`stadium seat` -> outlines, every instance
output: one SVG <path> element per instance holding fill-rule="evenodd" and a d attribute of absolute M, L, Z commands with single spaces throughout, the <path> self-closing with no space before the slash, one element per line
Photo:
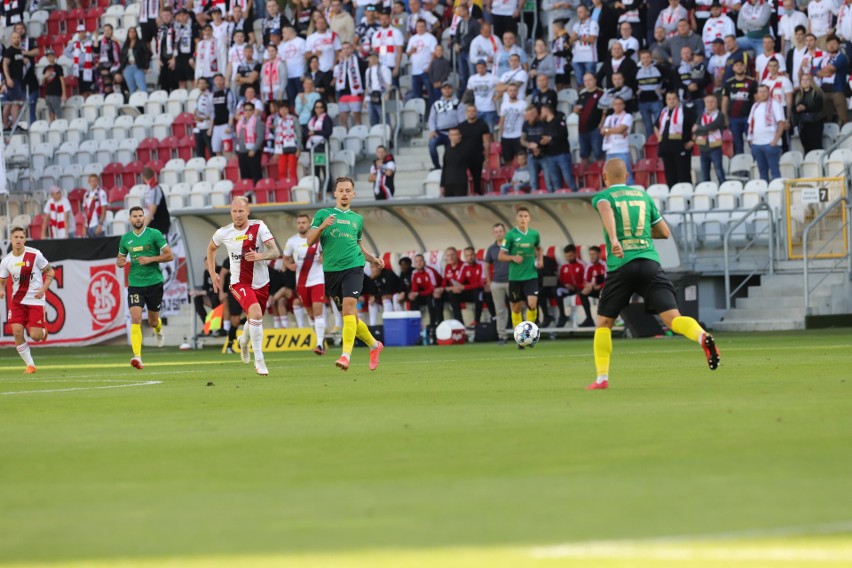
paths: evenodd
<path fill-rule="evenodd" d="M 752 176 L 751 171 L 755 164 L 754 157 L 750 154 L 739 154 L 732 157 L 727 174 L 726 178 L 732 178 L 743 181 L 748 181 Z"/>
<path fill-rule="evenodd" d="M 228 164 L 228 160 L 220 156 L 213 157 L 208 160 L 204 169 L 204 180 L 214 184 L 225 177 L 225 169 Z"/>
<path fill-rule="evenodd" d="M 131 136 L 134 121 L 134 117 L 124 114 L 115 117 L 110 138 L 121 141 Z"/>
<path fill-rule="evenodd" d="M 68 129 L 69 125 L 68 121 L 64 119 L 55 119 L 50 125 L 47 134 L 47 141 L 57 148 L 65 141 L 65 134 Z"/>
<path fill-rule="evenodd" d="M 178 139 L 170 135 L 169 137 L 163 138 L 160 142 L 157 149 L 157 159 L 161 162 L 165 163 L 174 158 L 178 158 L 178 149 L 179 143 Z"/>
<path fill-rule="evenodd" d="M 208 206 L 209 204 L 210 197 L 213 191 L 213 186 L 208 182 L 200 181 L 193 184 L 190 192 L 188 196 L 188 201 L 187 206 L 191 208 L 203 208 Z"/>
<path fill-rule="evenodd" d="M 186 161 L 183 173 L 183 177 L 184 181 L 192 186 L 203 180 L 204 174 L 204 170 L 206 166 L 206 160 L 203 158 L 191 158 L 190 160 Z"/>
<path fill-rule="evenodd" d="M 141 176 L 143 168 L 143 163 L 140 159 L 136 161 L 132 161 L 125 165 L 122 174 L 122 185 L 131 188 L 142 182 Z"/>
<path fill-rule="evenodd" d="M 130 190 L 123 186 L 112 187 L 108 192 L 109 207 L 115 211 L 122 209 L 124 205 L 125 199 Z"/>
<path fill-rule="evenodd" d="M 749 192 L 755 192 L 759 195 L 763 195 L 768 190 L 768 186 L 767 182 L 761 179 L 755 179 L 747 182 L 744 187 L 742 193 Z"/>
<path fill-rule="evenodd" d="M 65 10 L 52 10 L 49 15 L 47 22 L 47 28 L 49 35 L 55 37 L 66 32 L 66 24 L 65 22 L 67 14 Z"/>
<path fill-rule="evenodd" d="M 195 125 L 195 120 L 192 114 L 185 112 L 177 116 L 172 123 L 172 135 L 180 138 L 193 136 L 193 129 Z"/>
<path fill-rule="evenodd" d="M 87 190 L 82 188 L 75 188 L 75 189 L 67 193 L 67 197 L 72 206 L 72 210 L 76 213 L 81 210 L 83 201 L 84 201 Z"/>
<path fill-rule="evenodd" d="M 78 144 L 74 142 L 63 142 L 55 153 L 55 164 L 62 167 L 68 166 L 74 163 L 78 150 Z"/>
<path fill-rule="evenodd" d="M 155 116 L 153 125 L 152 126 L 152 136 L 153 136 L 161 140 L 172 136 L 172 124 L 174 119 L 171 115 L 163 113 Z"/>
<path fill-rule="evenodd" d="M 114 210 L 114 214 L 111 225 L 111 233 L 114 235 L 121 235 L 129 231 L 129 212 L 125 209 L 121 208 L 117 210 Z"/>
<path fill-rule="evenodd" d="M 225 178 L 236 184 L 239 179 L 239 171 L 238 160 L 236 156 L 233 156 L 228 159 L 224 170 Z M 209 165 L 206 171 L 206 174 L 209 170 Z"/>
<path fill-rule="evenodd" d="M 123 186 L 123 177 L 124 165 L 118 162 L 114 162 L 106 165 L 102 173 L 102 184 L 107 189 Z"/>
<path fill-rule="evenodd" d="M 781 156 L 780 161 L 780 169 L 782 178 L 794 179 L 799 177 L 799 169 L 803 160 L 802 152 L 794 151 L 788 151 Z"/>
<path fill-rule="evenodd" d="M 193 158 L 195 147 L 195 142 L 193 137 L 190 136 L 178 139 L 176 148 L 177 156 L 187 162 Z"/>
<path fill-rule="evenodd" d="M 104 140 L 97 144 L 97 148 L 94 161 L 104 166 L 116 160 L 116 140 Z"/>
<path fill-rule="evenodd" d="M 834 177 L 845 176 L 848 172 L 849 164 L 852 163 L 852 150 L 840 148 L 833 151 L 825 162 L 825 175 L 828 177 Z"/>
<path fill-rule="evenodd" d="M 332 155 L 329 165 L 332 179 L 342 176 L 350 176 L 354 173 L 356 159 L 354 153 L 350 150 L 340 150 Z"/>
<path fill-rule="evenodd" d="M 170 186 L 175 186 L 183 182 L 183 171 L 186 165 L 185 160 L 178 158 L 168 160 L 166 163 L 160 174 L 159 179 L 160 182 Z"/>
<path fill-rule="evenodd" d="M 131 130 L 131 134 L 133 138 L 140 142 L 147 138 L 152 136 L 153 130 L 153 125 L 154 119 L 152 115 L 142 114 L 134 118 L 134 124 Z"/>
<path fill-rule="evenodd" d="M 659 143 L 655 134 L 651 133 L 650 135 L 646 135 L 646 140 L 644 150 L 645 159 L 656 161 L 658 158 L 658 147 Z"/>
<path fill-rule="evenodd" d="M 427 173 L 426 178 L 423 184 L 423 189 L 424 197 L 431 198 L 436 198 L 440 197 L 440 192 L 441 170 L 433 170 Z"/>
<path fill-rule="evenodd" d="M 169 186 L 165 184 L 161 185 L 164 189 L 164 193 L 167 197 L 168 201 L 168 208 L 171 210 L 183 209 L 187 206 L 189 195 L 191 191 L 191 185 L 184 183 L 178 183 L 173 186 Z"/>
<path fill-rule="evenodd" d="M 657 157 L 656 166 L 656 170 L 654 175 L 654 179 L 655 183 L 666 184 L 665 170 L 663 160 Z M 646 157 L 647 155 L 647 147 L 646 150 Z"/>
<path fill-rule="evenodd" d="M 194 88 L 189 91 L 188 97 L 185 104 L 185 112 L 191 114 L 189 115 L 194 115 L 196 109 L 197 101 L 201 94 L 200 89 Z"/>
<path fill-rule="evenodd" d="M 80 144 L 87 139 L 89 128 L 89 124 L 84 118 L 77 118 L 71 120 L 68 124 L 68 128 L 65 133 L 65 141 L 74 142 Z"/>
<path fill-rule="evenodd" d="M 276 180 L 276 202 L 289 202 L 291 199 L 290 191 L 297 184 L 297 180 L 286 178 L 282 179 Z"/>
<path fill-rule="evenodd" d="M 100 94 L 93 94 L 86 98 L 82 106 L 82 112 L 81 117 L 86 119 L 90 124 L 95 122 L 98 117 L 102 116 L 101 112 L 104 102 L 104 96 Z"/>
<path fill-rule="evenodd" d="M 105 116 L 101 116 L 95 120 L 92 130 L 92 139 L 99 142 L 111 139 L 112 137 L 113 118 Z"/>
<path fill-rule="evenodd" d="M 838 123 L 826 121 L 823 127 L 823 148 L 827 148 L 833 145 L 836 140 L 840 134 L 840 127 Z"/>
<path fill-rule="evenodd" d="M 389 125 L 383 124 L 378 124 L 371 127 L 366 140 L 366 153 L 369 158 L 375 156 L 376 151 L 379 146 L 383 146 L 388 147 L 391 140 L 391 130 Z"/>
<path fill-rule="evenodd" d="M 825 150 L 812 150 L 806 154 L 800 168 L 800 173 L 803 178 L 816 178 L 823 177 L 822 161 L 825 154 Z"/>
<path fill-rule="evenodd" d="M 583 175 L 583 180 L 582 184 L 586 187 L 592 188 L 596 190 L 600 190 L 602 181 L 601 176 L 603 169 L 604 162 L 602 161 L 589 163 L 587 168 Z M 539 187 L 543 187 L 542 183 Z"/>
<path fill-rule="evenodd" d="M 147 167 L 151 169 L 158 175 L 164 166 L 165 162 L 157 160 L 152 160 L 145 163 L 143 167 Z"/>
<path fill-rule="evenodd" d="M 174 89 L 168 96 L 166 104 L 166 112 L 173 117 L 176 117 L 185 112 L 185 104 L 188 98 L 188 91 L 185 89 Z"/>
<path fill-rule="evenodd" d="M 344 148 L 353 152 L 357 159 L 359 160 L 365 157 L 365 143 L 369 132 L 366 126 L 362 125 L 358 125 L 352 127 L 348 132 L 344 140 Z"/>
<path fill-rule="evenodd" d="M 226 206 L 231 199 L 230 195 L 234 185 L 230 180 L 219 180 L 214 185 L 209 197 L 210 205 L 215 207 L 220 206 L 218 207 Z"/>
<path fill-rule="evenodd" d="M 76 160 L 79 165 L 84 166 L 97 161 L 97 155 L 99 148 L 98 143 L 92 140 L 86 140 L 80 144 L 77 151 Z"/>
<path fill-rule="evenodd" d="M 84 186 L 84 183 L 80 183 L 80 179 L 83 174 L 82 169 L 78 164 L 70 164 L 62 167 L 62 172 L 60 176 L 58 185 L 65 191 L 70 191 L 76 187 Z"/>
<path fill-rule="evenodd" d="M 136 159 L 136 152 L 138 145 L 138 141 L 134 138 L 127 138 L 120 141 L 117 149 L 114 155 L 115 157 L 115 161 L 126 164 Z"/>
<path fill-rule="evenodd" d="M 48 141 L 48 137 L 49 125 L 47 121 L 43 120 L 37 120 L 30 125 L 28 131 L 33 145 L 45 143 Z M 57 146 L 51 146 L 55 149 Z"/>
<path fill-rule="evenodd" d="M 250 179 L 239 179 L 234 185 L 231 191 L 231 197 L 243 196 L 247 193 L 251 192 L 254 188 L 254 181 Z"/>
<path fill-rule="evenodd" d="M 131 187 L 125 198 L 125 209 L 129 209 L 135 206 L 141 206 L 147 189 L 147 185 L 138 184 Z"/>
<path fill-rule="evenodd" d="M 137 147 L 136 152 L 136 159 L 141 162 L 147 162 L 153 159 L 156 159 L 160 142 L 157 138 L 151 137 L 141 141 Z"/>
<path fill-rule="evenodd" d="M 276 201 L 276 197 L 275 180 L 270 179 L 262 179 L 256 183 L 253 192 L 255 196 L 254 202 L 260 204 L 274 202 Z"/>
<path fill-rule="evenodd" d="M 124 11 L 121 16 L 121 27 L 127 29 L 138 26 L 138 20 L 141 6 L 140 3 L 128 3 L 126 6 Z"/>
<path fill-rule="evenodd" d="M 167 92 L 163 90 L 158 90 L 153 92 L 149 95 L 145 104 L 145 114 L 146 114 L 156 117 L 163 114 L 165 105 L 167 103 L 169 96 Z"/>
<path fill-rule="evenodd" d="M 44 143 L 40 143 L 38 144 L 34 144 L 32 159 L 32 167 L 37 170 L 42 170 L 52 163 L 54 154 L 54 148 L 50 144 Z"/>
<path fill-rule="evenodd" d="M 123 27 L 122 24 L 122 16 L 126 8 L 122 5 L 111 5 L 105 9 L 102 19 L 104 25 L 110 24 L 115 29 Z"/>

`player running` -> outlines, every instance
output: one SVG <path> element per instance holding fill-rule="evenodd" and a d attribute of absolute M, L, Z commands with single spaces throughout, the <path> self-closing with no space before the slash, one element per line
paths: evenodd
<path fill-rule="evenodd" d="M 641 295 L 650 311 L 658 314 L 666 326 L 675 332 L 700 344 L 703 348 L 711 371 L 718 368 L 720 356 L 713 337 L 708 333 L 691 317 L 681 316 L 677 306 L 674 288 L 660 265 L 660 257 L 653 244 L 653 238 L 667 239 L 671 235 L 669 227 L 645 191 L 625 185 L 628 174 L 624 161 L 615 157 L 606 162 L 603 173 L 603 180 L 608 189 L 597 194 L 592 200 L 592 204 L 598 211 L 602 220 L 607 251 L 607 275 L 598 306 L 598 321 L 594 339 L 594 355 L 597 371 L 597 381 L 587 386 L 587 390 L 608 389 L 608 376 L 612 346 L 611 331 L 614 321 L 629 302 L 634 293 Z"/>
<path fill-rule="evenodd" d="M 164 292 L 164 279 L 158 263 L 169 262 L 174 258 L 163 234 L 157 229 L 145 226 L 145 213 L 142 207 L 136 206 L 129 209 L 131 231 L 121 237 L 116 265 L 123 269 L 130 257 L 129 285 L 127 291 L 128 304 L 131 317 L 131 344 L 133 356 L 129 364 L 137 369 L 144 369 L 141 356 L 143 336 L 141 325 L 143 307 L 147 307 L 149 324 L 153 329 L 157 347 L 163 347 L 165 339 L 162 330 L 162 322 L 159 316 Z"/>
<path fill-rule="evenodd" d="M 211 277 L 214 292 L 218 293 L 221 288 L 219 276 L 215 272 L 215 259 L 217 249 L 224 244 L 230 261 L 230 292 L 239 303 L 248 316 L 248 320 L 238 341 L 240 347 L 241 359 L 244 364 L 250 364 L 249 340 L 254 351 L 255 369 L 258 375 L 267 376 L 268 372 L 262 351 L 263 333 L 262 321 L 268 300 L 270 279 L 266 261 L 278 258 L 280 253 L 273 236 L 264 222 L 249 219 L 250 211 L 248 199 L 241 196 L 233 198 L 231 205 L 231 215 L 233 223 L 219 229 L 214 234 L 208 247 L 207 256 L 207 267 Z M 262 253 L 258 252 L 261 247 L 266 250 Z"/>
<path fill-rule="evenodd" d="M 325 355 L 325 349 L 324 341 L 325 327 L 324 310 L 326 301 L 324 276 L 321 255 L 321 250 L 319 242 L 309 246 L 306 236 L 310 227 L 310 218 L 305 214 L 299 214 L 296 219 L 297 233 L 287 241 L 283 254 L 285 266 L 296 273 L 297 285 L 297 293 L 305 309 L 310 309 L 313 316 L 315 332 L 317 341 L 314 351 L 317 355 Z"/>
<path fill-rule="evenodd" d="M 25 327 L 29 337 L 35 341 L 45 341 L 47 337 L 45 310 L 45 294 L 54 278 L 54 271 L 40 251 L 34 248 L 25 246 L 26 240 L 26 230 L 20 227 L 13 227 L 10 232 L 11 250 L 0 262 L 0 299 L 6 298 L 9 322 L 12 328 L 16 349 L 26 365 L 25 374 L 35 374 L 36 369 L 29 346 L 24 335 Z M 6 285 L 8 277 L 12 278 L 8 298 Z"/>
<path fill-rule="evenodd" d="M 325 289 L 343 315 L 343 351 L 341 357 L 334 364 L 343 371 L 348 370 L 354 342 L 356 336 L 371 348 L 369 370 L 375 370 L 379 364 L 379 357 L 384 345 L 372 336 L 367 325 L 357 317 L 357 300 L 362 291 L 365 263 L 369 262 L 376 270 L 383 270 L 384 261 L 368 252 L 362 244 L 363 218 L 349 208 L 355 196 L 354 180 L 348 177 L 340 177 L 335 180 L 334 194 L 337 206 L 317 211 L 307 235 L 307 244 L 310 248 L 319 242 L 323 252 L 323 268 L 325 272 Z"/>
<path fill-rule="evenodd" d="M 525 207 L 519 207 L 516 211 L 516 226 L 506 234 L 505 239 L 498 256 L 498 260 L 502 262 L 509 262 L 509 299 L 511 306 L 513 328 L 523 322 L 522 309 L 525 301 L 528 308 L 527 315 L 528 321 L 536 322 L 539 289 L 538 284 L 538 273 L 537 269 L 543 267 L 542 251 L 539 232 L 529 228 L 531 216 L 529 210 Z M 523 350 L 523 345 L 518 347 Z"/>

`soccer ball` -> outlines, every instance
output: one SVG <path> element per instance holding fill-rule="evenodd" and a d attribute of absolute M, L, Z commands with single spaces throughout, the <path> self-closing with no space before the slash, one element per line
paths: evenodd
<path fill-rule="evenodd" d="M 514 337 L 517 344 L 522 347 L 529 348 L 534 347 L 540 339 L 540 331 L 538 327 L 535 323 L 528 321 L 522 321 L 514 330 Z"/>

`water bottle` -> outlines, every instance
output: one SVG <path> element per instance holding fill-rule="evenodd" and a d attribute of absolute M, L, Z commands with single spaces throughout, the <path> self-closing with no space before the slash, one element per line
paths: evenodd
<path fill-rule="evenodd" d="M 429 344 L 429 339 L 428 328 L 424 327 L 421 334 L 422 338 L 422 345 L 424 346 L 428 346 Z"/>

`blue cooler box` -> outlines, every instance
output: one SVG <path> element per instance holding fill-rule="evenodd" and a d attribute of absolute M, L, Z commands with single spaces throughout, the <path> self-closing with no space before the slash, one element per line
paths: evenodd
<path fill-rule="evenodd" d="M 384 341 L 384 345 L 389 346 L 408 346 L 417 345 L 420 339 L 421 327 L 421 313 L 418 311 L 403 311 L 399 312 L 393 312 L 383 313 Z"/>

